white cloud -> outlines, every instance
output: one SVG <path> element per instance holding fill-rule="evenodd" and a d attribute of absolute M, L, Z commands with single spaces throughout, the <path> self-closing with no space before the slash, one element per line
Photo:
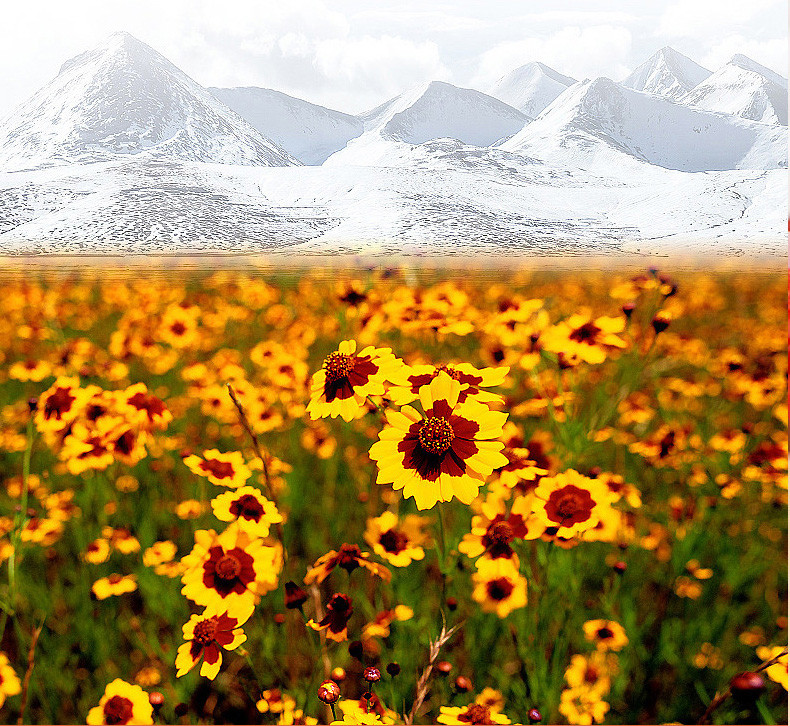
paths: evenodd
<path fill-rule="evenodd" d="M 545 37 L 534 37 L 501 43 L 481 55 L 477 72 L 472 81 L 474 86 L 484 89 L 489 87 L 504 74 L 515 68 L 528 62 L 538 60 L 563 73 L 579 79 L 601 75 L 609 75 L 618 80 L 629 72 L 630 68 L 627 62 L 632 46 L 632 36 L 630 30 L 624 27 L 609 25 L 600 25 L 588 27 L 569 26 Z"/>
<path fill-rule="evenodd" d="M 786 26 L 786 13 L 787 3 L 780 0 L 693 0 L 679 0 L 670 4 L 663 13 L 656 28 L 656 35 L 670 37 L 685 37 L 694 38 L 715 37 L 722 28 L 737 29 L 753 21 L 763 20 L 768 10 L 779 10 L 782 27 Z"/>
<path fill-rule="evenodd" d="M 758 40 L 746 38 L 739 34 L 734 34 L 726 37 L 712 46 L 702 58 L 703 66 L 715 70 L 727 62 L 737 53 L 743 54 L 784 76 L 787 76 L 788 54 L 787 38 L 780 38 L 765 40 Z"/>

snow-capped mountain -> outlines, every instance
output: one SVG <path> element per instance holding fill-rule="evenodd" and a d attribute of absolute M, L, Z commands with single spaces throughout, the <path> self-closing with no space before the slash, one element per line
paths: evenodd
<path fill-rule="evenodd" d="M 669 47 L 663 47 L 635 70 L 621 83 L 624 87 L 634 90 L 660 95 L 672 100 L 678 100 L 692 89 L 711 75 L 711 71 L 704 68 L 688 57 Z"/>
<path fill-rule="evenodd" d="M 126 34 L 116 34 L 97 48 L 65 63 L 58 76 L 0 123 L 0 252 L 87 252 L 133 253 L 227 251 L 308 254 L 591 254 L 626 251 L 663 252 L 669 244 L 694 252 L 783 254 L 786 243 L 787 128 L 771 121 L 757 91 L 766 93 L 777 116 L 781 104 L 763 88 L 768 81 L 787 91 L 784 79 L 739 56 L 728 65 L 739 72 L 737 85 L 722 81 L 696 104 L 716 101 L 714 111 L 689 104 L 688 97 L 717 80 L 714 73 L 678 102 L 669 97 L 681 86 L 693 82 L 694 66 L 665 52 L 639 82 L 645 91 L 637 91 L 605 78 L 577 83 L 535 62 L 503 78 L 498 93 L 536 112 L 546 103 L 535 119 L 494 96 L 440 82 L 421 85 L 356 118 L 265 89 L 205 89 L 149 47 Z M 741 117 L 760 109 L 757 120 Z"/>
<path fill-rule="evenodd" d="M 741 54 L 737 54 L 726 64 L 680 99 L 684 103 L 703 109 L 731 114 L 756 121 L 787 126 L 788 122 L 788 80 Z"/>
<path fill-rule="evenodd" d="M 247 121 L 264 136 L 273 141 L 302 163 L 312 165 L 322 164 L 328 156 L 344 147 L 347 142 L 364 132 L 364 124 L 357 117 L 305 101 L 274 90 L 254 87 L 235 88 L 208 88 L 216 97 Z"/>
<path fill-rule="evenodd" d="M 594 163 L 614 166 L 627 159 L 665 168 L 691 172 L 736 169 L 773 169 L 787 166 L 787 133 L 785 129 L 676 104 L 654 95 L 626 89 L 606 77 L 580 83 L 570 88 L 550 105 L 541 116 L 500 146 L 503 150 L 521 152 L 556 165 L 585 167 Z"/>
<path fill-rule="evenodd" d="M 529 117 L 535 118 L 552 102 L 569 87 L 578 81 L 562 74 L 539 62 L 531 62 L 516 69 L 501 77 L 489 91 L 490 95 L 519 110 Z"/>
<path fill-rule="evenodd" d="M 405 155 L 410 156 L 413 147 L 433 142 L 440 139 L 452 139 L 466 145 L 488 147 L 518 132 L 530 119 L 518 110 L 494 98 L 476 90 L 460 88 L 445 82 L 434 81 L 417 86 L 358 117 L 364 123 L 365 133 L 349 142 L 345 148 L 330 157 L 326 162 L 335 165 L 398 165 Z"/>
<path fill-rule="evenodd" d="M 0 168 L 7 170 L 111 160 L 120 157 L 143 153 L 155 157 L 225 164 L 279 166 L 298 164 L 296 160 L 274 144 L 157 52 L 127 33 L 115 33 L 99 46 L 64 63 L 58 75 L 0 123 Z"/>

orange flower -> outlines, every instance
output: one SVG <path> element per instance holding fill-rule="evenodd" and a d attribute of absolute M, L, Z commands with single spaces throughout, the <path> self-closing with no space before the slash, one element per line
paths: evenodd
<path fill-rule="evenodd" d="M 346 570 L 349 574 L 358 567 L 362 567 L 386 581 L 391 580 L 391 574 L 386 567 L 369 561 L 370 553 L 360 551 L 359 546 L 343 543 L 338 551 L 333 550 L 320 557 L 314 564 L 305 577 L 304 582 L 308 585 L 315 583 L 319 584 L 325 580 L 335 567 L 339 566 Z"/>
<path fill-rule="evenodd" d="M 183 635 L 186 642 L 179 647 L 175 663 L 178 677 L 185 675 L 203 658 L 200 675 L 213 680 L 218 673 L 222 662 L 221 648 L 231 651 L 236 649 L 247 639 L 236 618 L 224 613 L 219 613 L 207 608 L 201 615 L 193 614 L 183 628 Z"/>

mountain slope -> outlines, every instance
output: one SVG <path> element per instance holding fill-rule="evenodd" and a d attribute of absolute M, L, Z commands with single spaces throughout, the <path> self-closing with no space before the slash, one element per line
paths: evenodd
<path fill-rule="evenodd" d="M 280 166 L 298 163 L 153 49 L 126 33 L 115 33 L 99 46 L 64 63 L 58 75 L 0 123 L 0 167 L 7 169 L 103 161 L 141 153 L 164 158 L 226 164 Z"/>
<path fill-rule="evenodd" d="M 711 72 L 684 55 L 669 47 L 664 47 L 636 69 L 621 83 L 624 87 L 634 90 L 662 96 L 672 100 L 677 100 L 711 75 Z"/>
<path fill-rule="evenodd" d="M 499 79 L 490 90 L 490 95 L 512 106 L 532 118 L 536 117 L 565 90 L 577 81 L 573 78 L 563 75 L 539 62 L 532 62 L 513 70 Z"/>
<path fill-rule="evenodd" d="M 210 92 L 248 122 L 264 136 L 273 141 L 304 164 L 312 165 L 321 164 L 328 156 L 344 147 L 348 141 L 360 135 L 364 130 L 363 124 L 357 117 L 305 101 L 274 90 L 254 87 L 237 88 L 208 88 Z"/>
<path fill-rule="evenodd" d="M 594 161 L 607 165 L 639 162 L 682 171 L 703 171 L 737 169 L 773 169 L 787 166 L 787 133 L 785 129 L 678 105 L 657 96 L 626 89 L 605 77 L 572 86 L 537 119 L 500 146 L 507 151 L 518 151 L 560 166 L 588 166 Z"/>
<path fill-rule="evenodd" d="M 736 55 L 730 61 L 693 89 L 681 99 L 683 103 L 707 110 L 732 114 L 748 119 L 787 126 L 788 122 L 788 84 L 787 80 L 743 55 Z"/>
<path fill-rule="evenodd" d="M 465 145 L 488 147 L 518 132 L 530 119 L 518 110 L 490 96 L 474 90 L 459 88 L 447 83 L 435 81 L 414 88 L 359 116 L 365 127 L 365 133 L 349 142 L 345 148 L 329 157 L 325 163 L 334 166 L 344 165 L 365 166 L 398 166 L 408 162 L 415 147 L 434 144 L 438 139 L 451 139 Z M 418 153 L 422 159 L 426 154 Z"/>

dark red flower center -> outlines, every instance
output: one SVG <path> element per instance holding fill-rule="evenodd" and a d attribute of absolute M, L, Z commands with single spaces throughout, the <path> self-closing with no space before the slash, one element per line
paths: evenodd
<path fill-rule="evenodd" d="M 359 561 L 362 554 L 358 545 L 344 543 L 341 546 L 337 556 L 336 557 L 336 565 L 345 569 L 350 573 L 359 566 Z"/>
<path fill-rule="evenodd" d="M 244 518 L 255 522 L 259 522 L 264 512 L 263 507 L 258 499 L 253 494 L 246 494 L 233 501 L 230 507 L 230 513 L 239 518 Z"/>
<path fill-rule="evenodd" d="M 232 478 L 234 474 L 234 470 L 232 464 L 229 462 L 225 462 L 214 459 L 209 459 L 200 463 L 199 468 L 205 472 L 219 479 L 226 478 Z"/>
<path fill-rule="evenodd" d="M 592 684 L 596 682 L 599 677 L 599 673 L 598 669 L 593 666 L 588 666 L 585 670 L 584 676 L 584 680 L 588 683 Z"/>
<path fill-rule="evenodd" d="M 489 708 L 481 704 L 474 703 L 468 706 L 465 712 L 460 713 L 458 716 L 458 720 L 470 724 L 491 724 L 492 722 Z"/>
<path fill-rule="evenodd" d="M 442 417 L 430 417 L 424 421 L 420 428 L 418 436 L 421 447 L 426 451 L 433 454 L 438 455 L 442 454 L 450 448 L 455 437 L 455 432 L 450 422 L 446 419 Z"/>
<path fill-rule="evenodd" d="M 48 397 L 44 408 L 44 417 L 48 420 L 54 415 L 58 420 L 62 419 L 63 415 L 69 411 L 76 397 L 72 395 L 70 388 L 62 387 L 58 387 L 53 394 Z"/>
<path fill-rule="evenodd" d="M 568 526 L 585 521 L 589 518 L 595 503 L 588 491 L 572 485 L 568 485 L 551 494 L 547 502 L 546 511 L 548 517 L 562 526 Z"/>
<path fill-rule="evenodd" d="M 170 326 L 170 329 L 173 334 L 179 336 L 183 335 L 187 329 L 184 323 L 180 321 L 177 321 Z"/>
<path fill-rule="evenodd" d="M 381 534 L 379 542 L 386 551 L 394 554 L 398 554 L 406 548 L 408 544 L 408 536 L 403 532 L 393 528 Z"/>
<path fill-rule="evenodd" d="M 579 343 L 594 344 L 601 329 L 592 322 L 588 322 L 570 333 L 569 339 Z"/>
<path fill-rule="evenodd" d="M 217 561 L 215 567 L 215 575 L 223 580 L 229 581 L 237 578 L 241 570 L 241 564 L 237 558 L 230 554 L 226 554 Z"/>
<path fill-rule="evenodd" d="M 215 639 L 217 628 L 217 617 L 211 617 L 197 623 L 194 630 L 193 639 L 198 643 L 203 646 L 210 644 Z"/>
<path fill-rule="evenodd" d="M 166 409 L 163 401 L 155 396 L 150 394 L 146 394 L 142 392 L 138 392 L 128 399 L 128 404 L 139 410 L 145 410 L 148 415 L 149 420 L 153 420 L 154 416 L 161 416 Z"/>
<path fill-rule="evenodd" d="M 104 706 L 104 722 L 111 725 L 126 724 L 133 718 L 133 704 L 130 699 L 117 695 L 108 699 Z"/>
<path fill-rule="evenodd" d="M 602 640 L 606 640 L 610 639 L 614 637 L 614 633 L 609 627 L 605 626 L 601 628 L 596 632 L 597 637 Z"/>
<path fill-rule="evenodd" d="M 494 600 L 499 601 L 504 600 L 510 596 L 514 589 L 514 586 L 512 582 L 506 578 L 498 578 L 487 583 L 487 589 L 489 597 Z"/>
<path fill-rule="evenodd" d="M 355 357 L 337 352 L 333 352 L 324 360 L 323 367 L 325 371 L 327 381 L 333 382 L 345 377 L 354 369 Z"/>

